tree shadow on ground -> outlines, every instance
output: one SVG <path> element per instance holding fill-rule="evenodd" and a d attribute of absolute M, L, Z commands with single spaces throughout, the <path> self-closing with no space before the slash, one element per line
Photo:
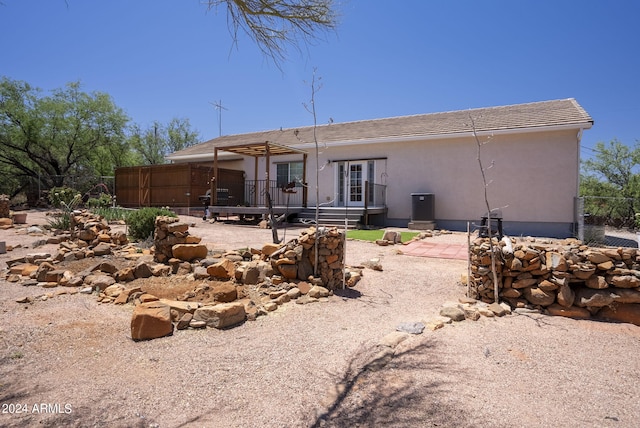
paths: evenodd
<path fill-rule="evenodd" d="M 446 379 L 452 368 L 446 367 L 440 362 L 431 340 L 422 340 L 411 346 L 398 346 L 403 349 L 395 352 L 390 348 L 380 345 L 359 350 L 349 362 L 348 366 L 325 401 L 326 406 L 321 413 L 314 417 L 309 426 L 313 428 L 325 427 L 368 426 L 402 427 L 415 426 L 469 426 L 469 421 L 463 409 L 450 401 L 441 400 L 442 393 L 454 387 Z"/>
<path fill-rule="evenodd" d="M 334 290 L 334 295 L 340 297 L 344 299 L 357 299 L 361 297 L 362 297 L 362 293 L 359 291 L 352 288 L 347 288 L 343 289 L 340 289 Z"/>

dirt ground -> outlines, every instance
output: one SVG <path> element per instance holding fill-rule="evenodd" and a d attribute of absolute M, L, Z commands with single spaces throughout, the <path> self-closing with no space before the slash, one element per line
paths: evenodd
<path fill-rule="evenodd" d="M 347 264 L 359 264 L 372 258 L 380 258 L 383 271 L 366 270 L 356 288 L 338 293 L 324 302 L 305 305 L 287 303 L 270 314 L 228 330 L 182 330 L 164 338 L 138 343 L 130 339 L 131 307 L 97 303 L 95 295 L 64 294 L 29 304 L 16 303 L 19 298 L 44 294 L 43 288 L 0 281 L 0 426 L 147 427 L 479 427 L 636 427 L 640 418 L 640 358 L 640 327 L 627 324 L 611 324 L 526 313 L 456 323 L 409 338 L 392 350 L 379 344 L 403 322 L 427 321 L 436 315 L 443 302 L 463 297 L 465 289 L 458 282 L 467 269 L 466 261 L 404 256 L 401 245 L 382 247 L 370 243 L 347 241 Z M 259 247 L 271 240 L 271 231 L 247 225 L 211 224 L 194 217 L 182 218 L 194 223 L 189 233 L 202 237 L 211 250 Z M 40 245 L 43 237 L 25 234 L 21 228 L 0 230 L 0 241 L 22 246 L 0 256 L 0 270 L 5 269 L 7 260 L 29 253 L 56 251 L 57 245 Z M 427 239 L 445 242 L 466 242 L 466 235 L 457 233 Z M 28 224 L 46 224 L 45 212 L 29 212 Z M 288 228 L 284 239 L 295 238 L 301 229 Z"/>

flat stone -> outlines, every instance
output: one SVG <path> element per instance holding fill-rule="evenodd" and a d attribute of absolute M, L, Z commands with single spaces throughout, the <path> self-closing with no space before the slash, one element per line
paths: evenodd
<path fill-rule="evenodd" d="M 323 287 L 316 285 L 312 287 L 311 288 L 308 293 L 308 296 L 314 298 L 318 298 L 325 297 L 329 296 L 329 290 Z"/>
<path fill-rule="evenodd" d="M 224 303 L 211 306 L 204 306 L 197 309 L 194 313 L 193 319 L 198 320 L 205 321 L 208 326 L 221 329 L 233 326 L 245 321 L 246 315 L 243 302 L 234 302 L 232 303 Z"/>
<path fill-rule="evenodd" d="M 208 324 L 204 321 L 196 320 L 192 319 L 189 323 L 189 327 L 195 329 L 201 329 L 206 327 L 207 325 Z"/>
<path fill-rule="evenodd" d="M 481 315 L 477 308 L 472 306 L 463 306 L 462 310 L 463 310 L 466 319 L 470 320 L 475 321 L 479 320 Z"/>
<path fill-rule="evenodd" d="M 463 321 L 465 318 L 465 313 L 462 309 L 457 306 L 446 306 L 440 309 L 440 316 L 444 316 L 449 318 L 453 321 Z"/>
<path fill-rule="evenodd" d="M 109 286 L 103 290 L 104 294 L 109 297 L 116 298 L 123 292 L 124 288 L 124 286 L 116 283 Z"/>
<path fill-rule="evenodd" d="M 497 316 L 500 317 L 504 316 L 509 313 L 501 304 L 494 302 L 487 307 L 487 308 Z"/>
<path fill-rule="evenodd" d="M 269 243 L 267 243 L 263 245 L 261 252 L 266 256 L 270 256 L 281 247 L 279 244 Z"/>
<path fill-rule="evenodd" d="M 401 332 L 412 334 L 422 334 L 426 326 L 421 322 L 406 322 L 400 324 L 396 327 L 396 331 Z"/>
<path fill-rule="evenodd" d="M 269 301 L 264 303 L 264 308 L 267 312 L 271 312 L 276 310 L 278 308 L 278 304 L 276 302 L 272 301 Z"/>
<path fill-rule="evenodd" d="M 617 276 L 612 276 L 609 281 L 610 284 L 616 287 L 623 288 L 636 288 L 640 287 L 640 279 L 633 275 L 621 275 Z"/>
<path fill-rule="evenodd" d="M 581 288 L 576 291 L 575 305 L 582 307 L 602 307 L 607 306 L 613 303 L 614 301 L 615 294 L 608 290 L 597 290 L 586 288 Z"/>
<path fill-rule="evenodd" d="M 95 256 L 101 256 L 111 254 L 112 250 L 111 245 L 107 243 L 103 242 L 101 242 L 92 249 Z"/>
<path fill-rule="evenodd" d="M 158 301 L 168 306 L 172 309 L 182 313 L 192 313 L 202 305 L 198 302 L 194 302 L 182 301 L 167 299 L 162 298 Z"/>
<path fill-rule="evenodd" d="M 570 306 L 568 307 L 557 304 L 552 304 L 546 308 L 550 315 L 558 316 L 562 316 L 577 319 L 588 319 L 591 317 L 591 313 L 587 309 L 575 306 Z"/>
<path fill-rule="evenodd" d="M 202 244 L 177 244 L 172 246 L 172 253 L 173 257 L 177 258 L 183 261 L 192 261 L 196 259 L 203 259 L 207 257 L 208 249 L 206 245 Z"/>
<path fill-rule="evenodd" d="M 110 276 L 104 275 L 95 275 L 97 276 L 92 276 L 89 285 L 101 291 L 103 291 L 108 287 L 116 282 L 114 278 Z"/>
<path fill-rule="evenodd" d="M 409 333 L 401 331 L 395 331 L 388 334 L 382 338 L 379 344 L 383 346 L 387 346 L 391 348 L 395 348 L 399 344 L 410 337 Z M 424 325 L 423 328 L 424 330 Z"/>
<path fill-rule="evenodd" d="M 302 295 L 301 297 L 295 300 L 295 303 L 298 304 L 304 304 L 315 303 L 319 301 L 317 298 L 312 297 L 308 295 Z"/>

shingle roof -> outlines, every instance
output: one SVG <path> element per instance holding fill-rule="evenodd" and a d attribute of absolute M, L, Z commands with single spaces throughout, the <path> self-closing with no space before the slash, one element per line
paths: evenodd
<path fill-rule="evenodd" d="M 473 132 L 472 119 L 477 133 L 541 128 L 562 126 L 588 128 L 593 124 L 593 118 L 572 98 L 494 107 L 396 117 L 321 125 L 316 127 L 317 140 L 322 143 L 353 142 L 371 140 L 391 140 L 395 139 L 446 136 Z M 282 145 L 297 145 L 313 142 L 313 126 L 283 129 L 224 136 L 213 139 L 171 154 L 168 159 L 177 159 L 201 154 L 206 155 L 212 154 L 215 147 L 221 148 L 268 141 Z"/>

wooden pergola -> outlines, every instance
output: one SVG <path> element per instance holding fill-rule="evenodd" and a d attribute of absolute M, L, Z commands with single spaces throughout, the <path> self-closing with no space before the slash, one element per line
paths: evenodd
<path fill-rule="evenodd" d="M 224 146 L 214 147 L 214 176 L 211 182 L 211 204 L 216 206 L 218 197 L 217 193 L 218 161 L 218 151 L 225 151 L 245 156 L 250 156 L 254 158 L 254 176 L 257 181 L 258 178 L 258 159 L 262 157 L 266 157 L 265 172 L 266 183 L 270 183 L 270 160 L 271 156 L 298 154 L 303 154 L 303 173 L 302 182 L 306 185 L 307 161 L 307 154 L 305 151 L 276 143 L 266 141 L 259 143 L 250 143 L 238 145 Z M 303 207 L 307 207 L 307 200 L 308 194 L 306 186 L 303 186 Z"/>

